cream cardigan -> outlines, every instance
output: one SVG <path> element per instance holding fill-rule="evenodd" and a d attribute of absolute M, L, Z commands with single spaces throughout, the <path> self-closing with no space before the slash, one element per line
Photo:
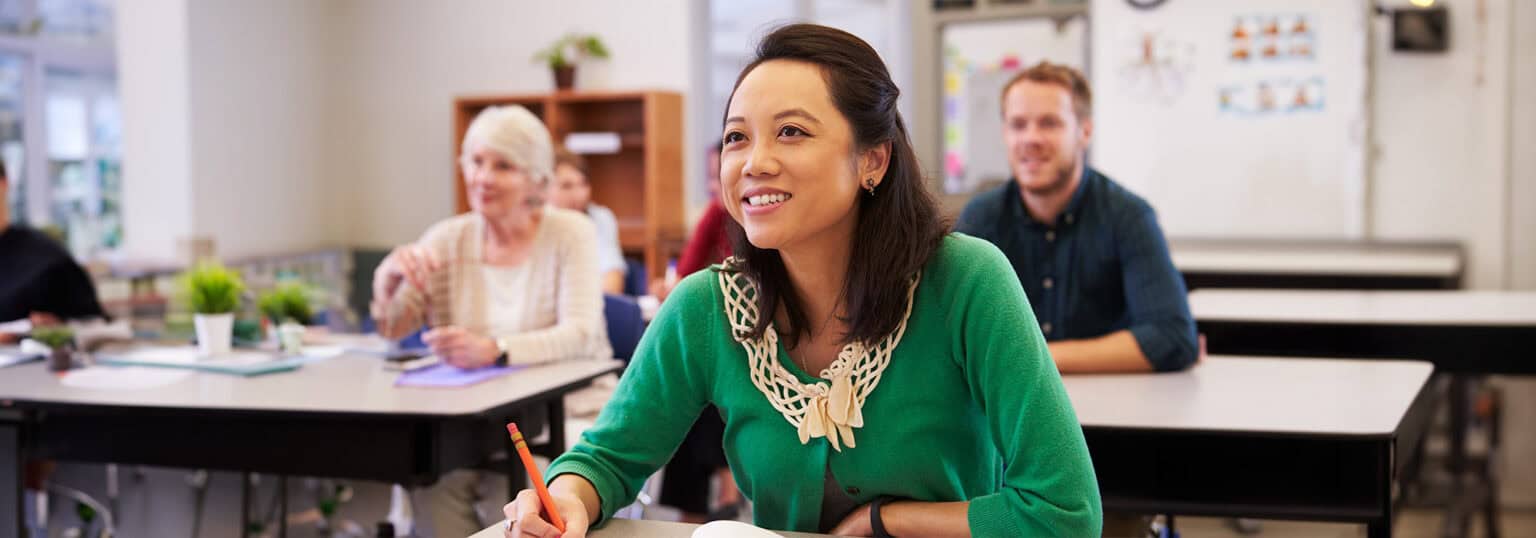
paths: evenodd
<path fill-rule="evenodd" d="M 510 364 L 533 364 L 573 358 L 612 358 L 612 351 L 607 338 L 593 224 L 582 213 L 546 206 L 528 257 L 522 264 L 536 286 L 496 303 L 488 292 L 483 252 L 485 221 L 479 214 L 469 213 L 446 219 L 429 228 L 418 242 L 442 262 L 442 267 L 428 277 L 425 291 L 407 282 L 401 284 L 393 298 L 376 304 L 373 312 L 381 334 L 392 339 L 402 337 L 425 325 L 436 327 L 452 325 L 480 334 L 507 339 Z M 489 309 L 514 309 L 521 326 L 506 334 L 489 334 Z"/>

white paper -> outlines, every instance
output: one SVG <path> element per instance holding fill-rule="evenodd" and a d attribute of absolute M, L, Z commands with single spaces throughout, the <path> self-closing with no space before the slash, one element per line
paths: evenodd
<path fill-rule="evenodd" d="M 0 333 L 15 334 L 26 334 L 31 332 L 32 325 L 29 319 L 20 319 L 16 320 L 0 323 Z"/>
<path fill-rule="evenodd" d="M 742 522 L 727 520 L 720 520 L 701 525 L 691 534 L 692 538 L 783 538 L 782 535 Z"/>
<path fill-rule="evenodd" d="M 62 376 L 61 384 L 66 387 L 86 389 L 111 390 L 141 390 L 169 386 L 193 374 L 190 370 L 182 370 L 146 367 L 89 367 L 69 371 Z"/>

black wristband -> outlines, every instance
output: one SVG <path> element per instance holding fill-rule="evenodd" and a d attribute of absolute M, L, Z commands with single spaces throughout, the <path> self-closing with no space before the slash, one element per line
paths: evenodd
<path fill-rule="evenodd" d="M 887 532 L 883 524 L 881 513 L 881 507 L 886 503 L 896 499 L 890 496 L 882 496 L 877 498 L 871 503 L 870 514 L 873 537 L 878 538 L 895 538 Z"/>

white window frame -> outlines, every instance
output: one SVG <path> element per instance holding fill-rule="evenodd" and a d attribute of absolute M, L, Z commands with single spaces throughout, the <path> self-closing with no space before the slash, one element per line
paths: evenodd
<path fill-rule="evenodd" d="M 49 69 L 78 72 L 87 77 L 117 78 L 115 49 L 111 44 L 90 44 L 40 35 L 27 37 L 0 34 L 0 53 L 20 58 L 23 66 L 22 95 L 22 112 L 23 170 L 10 170 L 10 175 L 26 182 L 25 219 L 35 225 L 51 224 L 52 187 L 49 175 L 46 123 L 46 74 Z M 23 20 L 34 18 L 38 12 L 36 0 L 23 0 L 21 10 Z M 94 112 L 94 104 L 88 103 L 88 122 Z M 86 166 L 88 176 L 98 174 L 93 166 Z M 98 155 L 93 142 L 90 155 Z M 13 168 L 15 163 L 6 163 Z"/>

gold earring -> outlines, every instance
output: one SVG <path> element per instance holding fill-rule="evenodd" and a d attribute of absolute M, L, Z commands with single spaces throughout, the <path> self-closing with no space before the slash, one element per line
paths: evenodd
<path fill-rule="evenodd" d="M 874 178 L 867 178 L 864 183 L 864 187 L 870 196 L 874 196 L 875 182 Z"/>

